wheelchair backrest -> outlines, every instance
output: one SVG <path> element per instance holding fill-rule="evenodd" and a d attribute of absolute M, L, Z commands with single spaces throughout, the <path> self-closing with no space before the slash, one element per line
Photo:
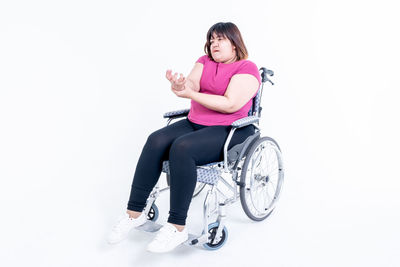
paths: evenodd
<path fill-rule="evenodd" d="M 268 75 L 273 76 L 274 74 L 274 72 L 263 67 L 262 67 L 258 70 L 260 71 L 261 79 L 262 82 L 257 92 L 257 94 L 253 99 L 253 103 L 249 111 L 248 116 L 261 116 L 261 109 L 262 109 L 260 105 L 261 101 L 262 92 L 264 84 L 266 81 L 270 81 L 273 84 L 268 78 Z"/>
<path fill-rule="evenodd" d="M 253 103 L 249 111 L 248 116 L 252 116 L 257 114 L 261 114 L 259 113 L 260 105 L 261 95 L 262 85 L 258 88 L 257 94 L 253 99 Z"/>

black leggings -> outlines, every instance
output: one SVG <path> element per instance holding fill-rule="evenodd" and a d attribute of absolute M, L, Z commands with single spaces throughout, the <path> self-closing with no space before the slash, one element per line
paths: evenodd
<path fill-rule="evenodd" d="M 159 179 L 162 169 L 162 162 L 169 159 L 170 173 L 170 208 L 168 222 L 173 224 L 184 225 L 189 207 L 196 184 L 197 178 L 196 166 L 202 165 L 223 160 L 223 147 L 232 126 L 206 126 L 193 123 L 186 118 L 169 125 L 154 132 L 149 136 L 140 156 L 133 179 L 129 201 L 127 206 L 128 210 L 142 212 L 145 206 L 147 198 Z M 249 136 L 255 133 L 254 125 L 250 125 L 236 130 L 227 149 L 237 144 L 241 143 Z"/>

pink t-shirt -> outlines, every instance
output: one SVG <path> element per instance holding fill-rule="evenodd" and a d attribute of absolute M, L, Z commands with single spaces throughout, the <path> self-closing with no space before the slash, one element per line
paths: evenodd
<path fill-rule="evenodd" d="M 200 92 L 205 94 L 224 95 L 232 76 L 236 74 L 250 74 L 255 76 L 261 85 L 261 78 L 256 64 L 248 60 L 242 60 L 227 64 L 223 63 L 218 63 L 211 60 L 208 55 L 204 55 L 196 61 L 204 65 L 200 83 Z M 235 121 L 244 117 L 247 117 L 252 104 L 252 99 L 250 99 L 241 109 L 233 113 L 223 113 L 209 109 L 195 101 L 191 99 L 191 107 L 188 116 L 189 120 L 194 123 L 208 126 L 217 125 L 230 125 Z"/>

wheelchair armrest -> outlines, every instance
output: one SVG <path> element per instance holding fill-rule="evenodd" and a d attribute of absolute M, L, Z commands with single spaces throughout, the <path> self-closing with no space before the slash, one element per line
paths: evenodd
<path fill-rule="evenodd" d="M 191 109 L 181 109 L 183 110 L 178 110 L 165 113 L 163 116 L 165 118 L 175 118 L 180 117 L 187 116 L 190 110 Z"/>
<path fill-rule="evenodd" d="M 235 121 L 231 124 L 232 128 L 239 128 L 244 127 L 251 124 L 260 122 L 259 121 L 259 117 L 257 116 L 247 116 L 249 117 L 242 118 L 238 120 Z"/>

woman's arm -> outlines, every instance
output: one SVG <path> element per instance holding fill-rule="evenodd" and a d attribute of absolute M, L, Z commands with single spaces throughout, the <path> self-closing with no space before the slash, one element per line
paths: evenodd
<path fill-rule="evenodd" d="M 259 83 L 257 79 L 252 75 L 248 74 L 235 74 L 231 79 L 224 96 L 214 95 L 201 93 L 193 91 L 190 91 L 189 98 L 212 110 L 214 110 L 223 113 L 233 113 L 241 109 L 256 93 L 259 87 Z"/>
<path fill-rule="evenodd" d="M 203 66 L 204 67 L 202 63 L 196 62 L 192 70 L 188 76 L 186 82 L 185 86 L 188 87 L 194 91 L 199 92 L 200 90 L 200 81 L 202 74 L 203 70 Z"/>

